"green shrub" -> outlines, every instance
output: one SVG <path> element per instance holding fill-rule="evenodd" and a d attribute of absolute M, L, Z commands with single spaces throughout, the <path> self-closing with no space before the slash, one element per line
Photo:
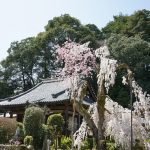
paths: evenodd
<path fill-rule="evenodd" d="M 43 135 L 44 137 L 43 132 L 42 125 L 44 121 L 44 113 L 43 109 L 40 108 L 35 106 L 31 106 L 33 107 L 28 107 L 25 111 L 24 120 L 23 118 L 24 130 L 25 136 L 32 136 L 33 138 L 33 144 L 36 150 L 42 148 L 43 142 Z"/>
<path fill-rule="evenodd" d="M 27 145 L 32 145 L 33 143 L 33 137 L 31 136 L 26 136 L 24 139 L 24 144 Z"/>
<path fill-rule="evenodd" d="M 51 129 L 48 125 L 42 124 L 42 134 L 47 136 L 48 139 L 52 138 L 51 137 Z"/>
<path fill-rule="evenodd" d="M 50 115 L 48 118 L 47 123 L 50 127 L 51 125 L 51 128 L 57 132 L 58 133 L 56 134 L 61 133 L 64 123 L 64 119 L 62 115 L 60 114 L 52 114 L 54 115 Z"/>
<path fill-rule="evenodd" d="M 116 150 L 116 146 L 115 143 L 111 142 L 107 142 L 106 145 L 107 150 Z"/>
<path fill-rule="evenodd" d="M 8 141 L 7 134 L 6 130 L 4 129 L 5 128 L 0 126 L 0 144 L 6 143 Z"/>
<path fill-rule="evenodd" d="M 93 138 L 88 138 L 84 140 L 81 146 L 81 150 L 91 150 L 93 147 Z"/>
<path fill-rule="evenodd" d="M 17 122 L 17 126 L 21 129 L 23 129 L 23 123 L 21 122 Z"/>
<path fill-rule="evenodd" d="M 51 131 L 52 143 L 54 143 L 55 147 L 57 147 L 57 143 L 58 143 L 58 147 L 60 147 L 61 143 L 60 142 L 60 138 L 62 134 L 63 124 L 64 126 L 64 120 L 62 115 L 60 114 L 52 114 L 54 115 L 50 115 L 48 118 L 47 123 Z"/>
<path fill-rule="evenodd" d="M 149 143 L 150 143 L 150 139 L 147 139 L 146 142 Z"/>
<path fill-rule="evenodd" d="M 133 150 L 144 150 L 145 149 L 144 146 L 140 141 L 141 140 L 135 139 L 135 145 L 133 146 Z"/>
<path fill-rule="evenodd" d="M 23 143 L 24 137 L 23 124 L 24 123 L 18 122 L 17 123 L 17 127 L 16 132 L 14 137 L 16 141 L 17 140 L 20 141 L 22 143 Z"/>
<path fill-rule="evenodd" d="M 70 150 L 71 149 L 72 141 L 70 137 L 63 136 L 61 139 L 61 146 L 62 150 Z"/>
<path fill-rule="evenodd" d="M 112 137 L 111 139 L 108 135 L 108 138 L 107 136 L 105 141 L 106 145 L 106 149 L 109 150 L 118 150 L 122 149 L 123 150 L 124 148 L 123 149 L 121 145 L 116 145 L 115 141 Z"/>
<path fill-rule="evenodd" d="M 8 143 L 10 139 L 14 136 L 16 130 L 17 124 L 16 120 L 12 118 L 0 118 L 0 144 Z"/>

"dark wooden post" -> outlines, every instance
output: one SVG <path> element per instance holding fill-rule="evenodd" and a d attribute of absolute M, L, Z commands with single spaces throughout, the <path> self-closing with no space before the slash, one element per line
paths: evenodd
<path fill-rule="evenodd" d="M 4 117 L 6 117 L 6 112 L 4 112 Z"/>
<path fill-rule="evenodd" d="M 13 113 L 12 112 L 8 113 L 10 114 L 10 118 L 13 118 Z"/>
<path fill-rule="evenodd" d="M 66 135 L 68 135 L 68 118 L 69 120 L 68 111 L 68 104 L 65 104 L 65 115 L 64 113 L 65 117 L 64 115 L 65 123 L 65 129 L 64 130 Z"/>

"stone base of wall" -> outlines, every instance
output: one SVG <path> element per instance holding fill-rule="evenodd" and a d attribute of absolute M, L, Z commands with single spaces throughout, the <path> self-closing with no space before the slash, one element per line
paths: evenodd
<path fill-rule="evenodd" d="M 14 145 L 8 145 L 0 144 L 0 150 L 28 150 L 26 146 L 24 145 L 18 145 L 20 146 Z"/>

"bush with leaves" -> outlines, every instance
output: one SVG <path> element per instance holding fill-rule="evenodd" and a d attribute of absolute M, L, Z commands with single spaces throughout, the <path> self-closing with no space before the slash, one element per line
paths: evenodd
<path fill-rule="evenodd" d="M 7 118 L 0 118 L 0 144 L 8 143 L 10 139 L 14 136 L 17 125 L 17 121 L 16 123 L 15 119 Z"/>
<path fill-rule="evenodd" d="M 144 150 L 144 148 L 145 150 L 144 145 L 141 145 L 143 144 L 139 141 L 141 140 L 135 139 L 135 144 L 133 148 L 133 150 Z"/>
<path fill-rule="evenodd" d="M 64 119 L 62 115 L 60 114 L 54 114 L 52 115 L 51 115 L 48 117 L 47 124 L 54 130 L 56 134 L 60 134 L 62 131 L 62 130 L 64 123 Z"/>
<path fill-rule="evenodd" d="M 87 138 L 87 140 L 86 138 L 81 146 L 81 150 L 86 150 L 84 149 L 91 150 L 92 150 L 93 146 L 93 138 Z"/>
<path fill-rule="evenodd" d="M 106 141 L 106 146 L 107 150 L 118 150 L 118 148 L 116 146 L 115 141 L 111 139 L 112 140 L 108 139 Z"/>
<path fill-rule="evenodd" d="M 53 139 L 51 135 L 51 130 L 49 126 L 44 124 L 42 124 L 41 136 L 43 137 L 43 145 L 42 150 L 47 150 L 47 140 L 48 140 L 52 141 L 50 142 L 53 143 Z"/>
<path fill-rule="evenodd" d="M 36 150 L 37 149 L 42 148 L 43 142 L 43 135 L 44 137 L 42 130 L 42 125 L 44 121 L 44 113 L 43 109 L 40 108 L 36 106 L 30 106 L 32 107 L 28 107 L 25 111 L 24 119 L 23 122 L 24 126 L 24 130 L 25 136 L 32 136 L 33 138 L 33 144 Z"/>
<path fill-rule="evenodd" d="M 55 149 L 57 146 L 57 141 L 58 139 L 58 144 L 60 148 L 60 140 L 62 133 L 64 123 L 64 119 L 62 115 L 60 114 L 52 114 L 54 115 L 50 115 L 48 118 L 47 123 L 50 129 L 51 129 L 51 133 L 53 133 L 51 135 L 54 141 L 51 142 L 56 142 L 55 145 L 56 146 Z"/>
<path fill-rule="evenodd" d="M 17 127 L 14 138 L 15 141 L 20 141 L 18 142 L 23 143 L 24 136 L 23 123 L 19 122 L 17 123 Z"/>
<path fill-rule="evenodd" d="M 24 144 L 27 145 L 32 145 L 33 143 L 33 137 L 31 136 L 26 136 L 24 139 Z"/>
<path fill-rule="evenodd" d="M 61 146 L 62 150 L 70 150 L 71 149 L 72 141 L 70 137 L 63 136 L 61 139 Z"/>

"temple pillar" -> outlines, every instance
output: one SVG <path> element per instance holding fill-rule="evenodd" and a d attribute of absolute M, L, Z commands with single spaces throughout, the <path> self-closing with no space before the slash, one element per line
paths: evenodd
<path fill-rule="evenodd" d="M 64 121 L 65 119 L 64 131 L 65 135 L 68 135 L 68 121 L 69 117 L 68 112 L 68 105 L 65 106 Z"/>
<path fill-rule="evenodd" d="M 8 113 L 10 114 L 10 118 L 13 118 L 13 113 L 12 112 Z"/>

